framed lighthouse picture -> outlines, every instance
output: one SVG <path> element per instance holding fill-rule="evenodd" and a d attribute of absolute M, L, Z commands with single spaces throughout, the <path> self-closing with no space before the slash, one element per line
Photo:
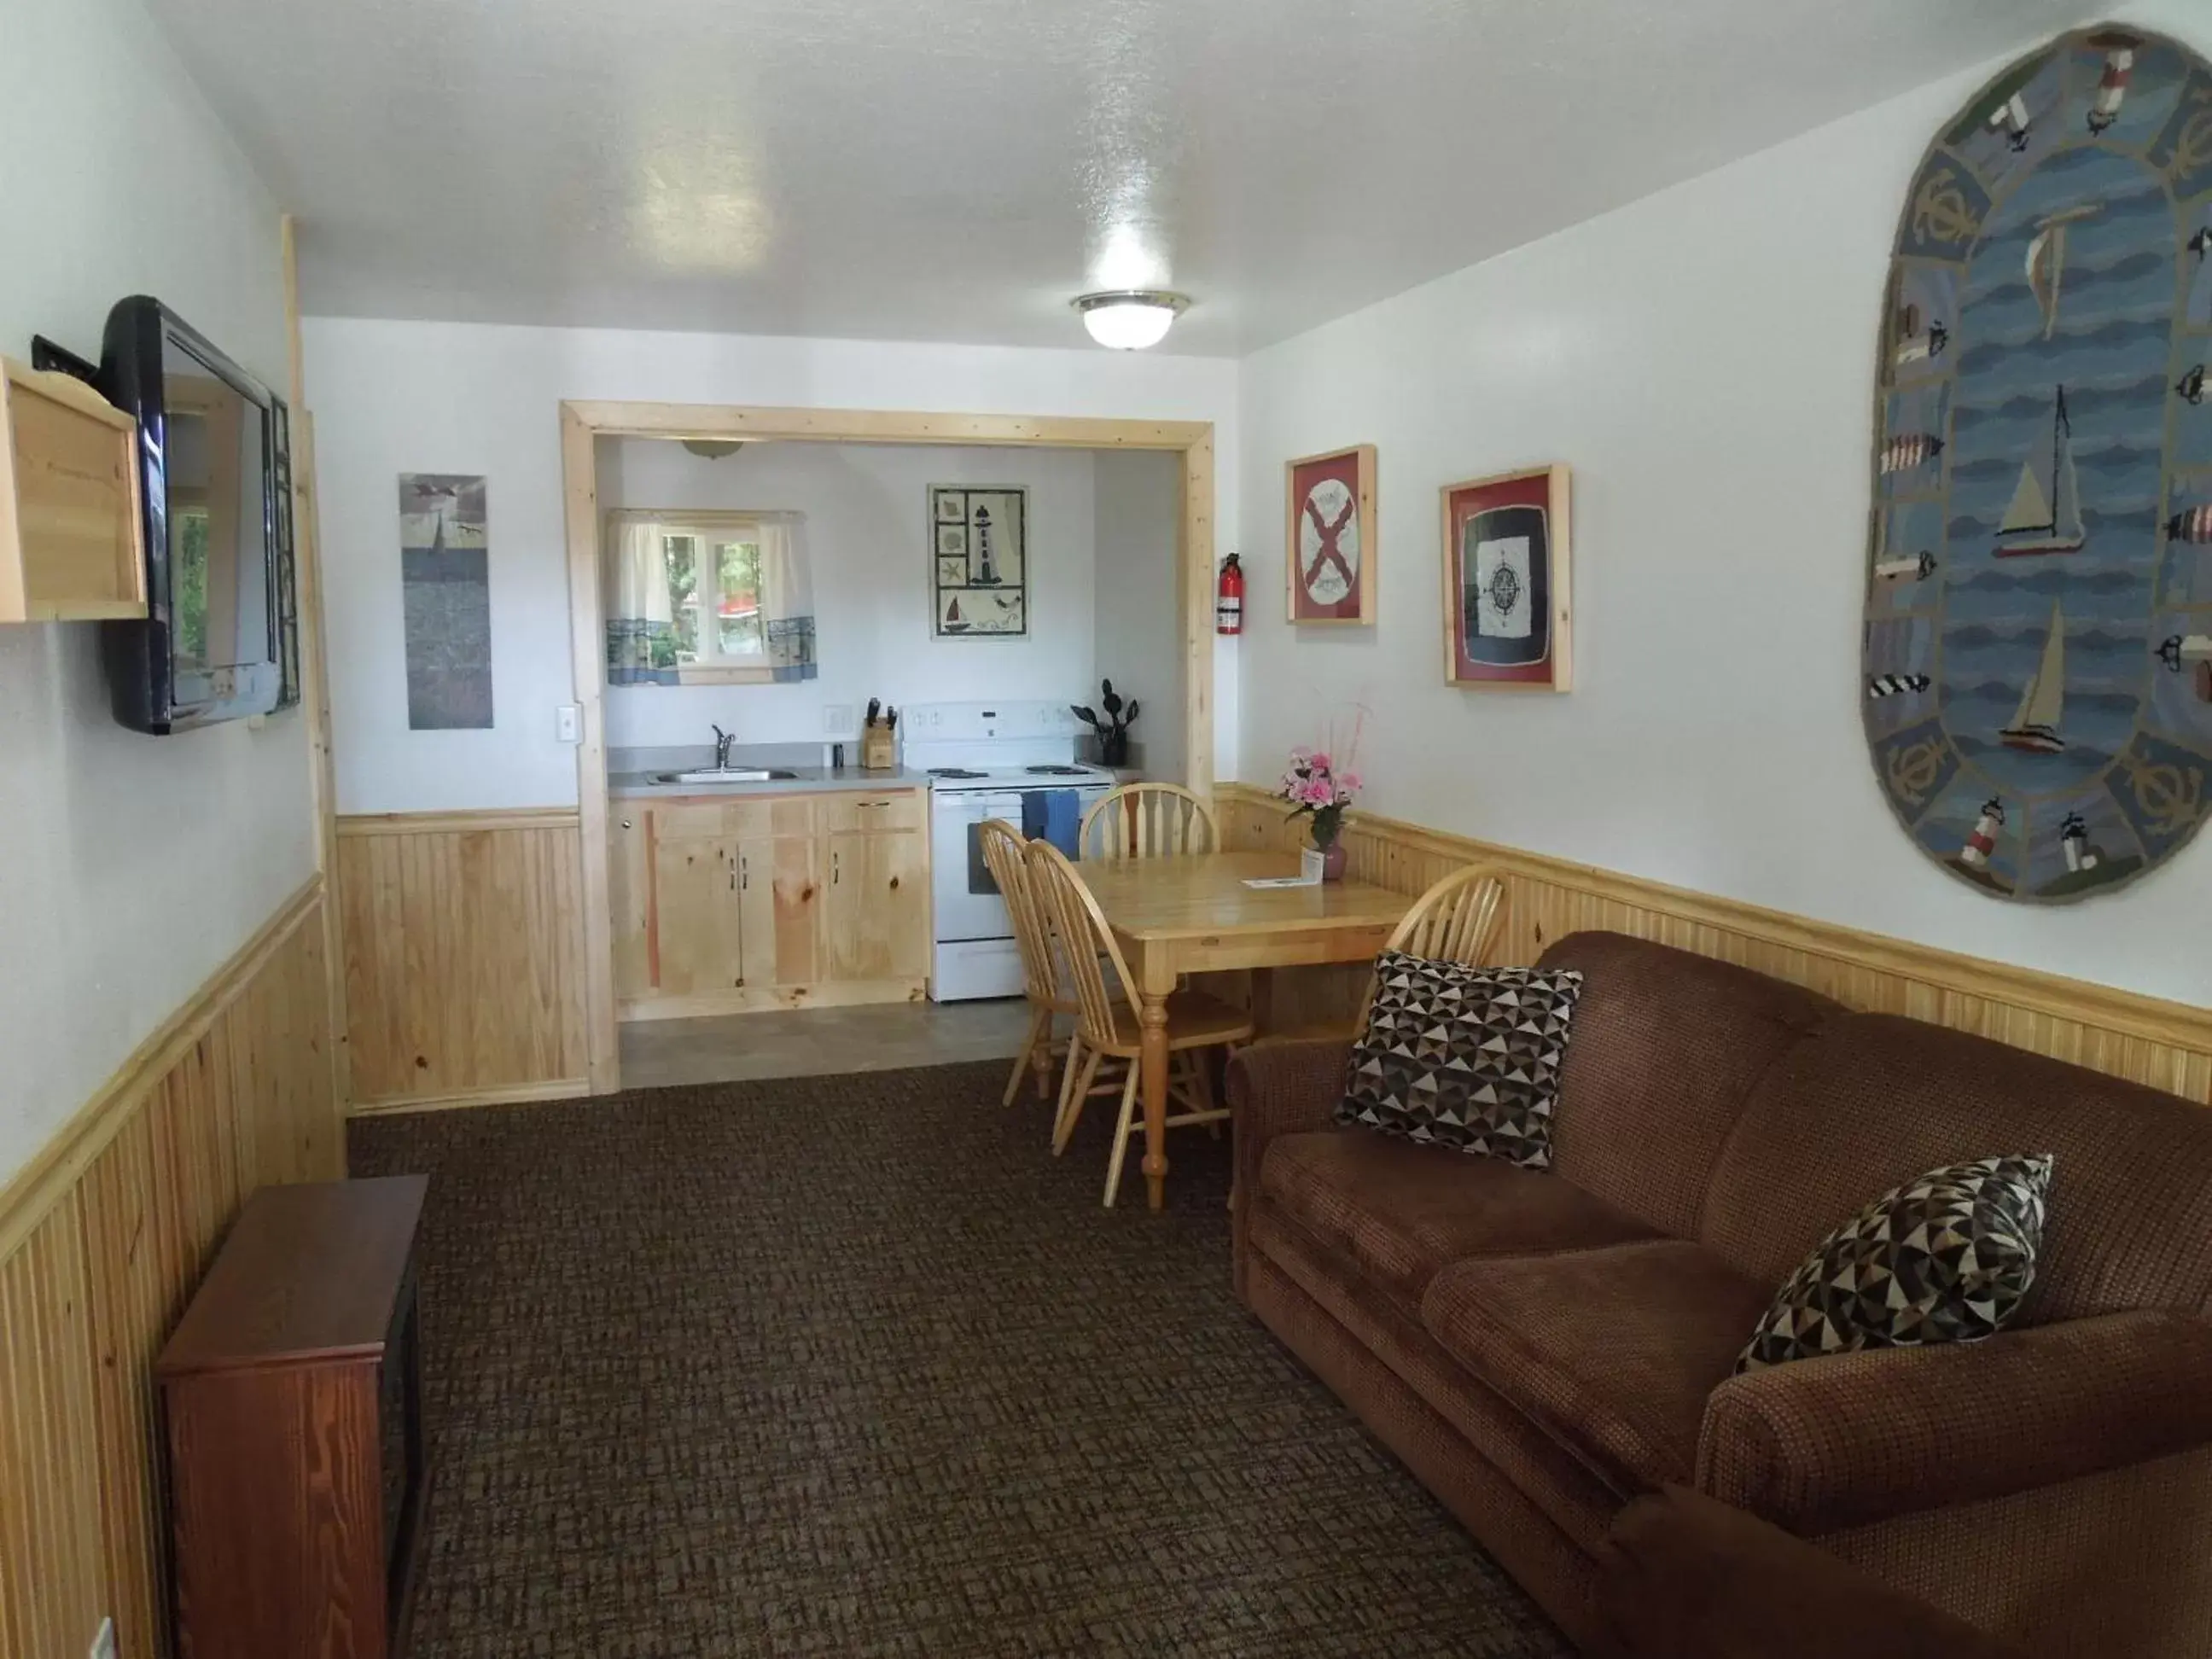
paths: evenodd
<path fill-rule="evenodd" d="M 1370 624 L 1375 621 L 1376 525 L 1376 448 L 1363 445 L 1290 461 L 1286 465 L 1286 564 L 1288 618 L 1293 624 Z"/>
<path fill-rule="evenodd" d="M 933 634 L 939 638 L 1020 638 L 1029 633 L 1026 545 L 1026 489 L 1018 486 L 932 485 L 928 491 Z"/>
<path fill-rule="evenodd" d="M 1447 485 L 1441 490 L 1445 678 L 1449 684 L 1469 688 L 1565 692 L 1571 688 L 1571 614 L 1570 600 L 1570 472 L 1566 465 L 1558 464 Z"/>

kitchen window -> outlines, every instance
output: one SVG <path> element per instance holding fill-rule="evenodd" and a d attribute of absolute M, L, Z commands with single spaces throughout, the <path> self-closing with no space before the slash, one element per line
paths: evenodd
<path fill-rule="evenodd" d="M 624 511 L 611 515 L 608 536 L 607 605 L 610 684 L 744 684 L 813 677 L 811 590 L 795 539 L 797 514 L 669 510 Z"/>
<path fill-rule="evenodd" d="M 732 520 L 719 524 L 662 522 L 661 532 L 678 669 L 766 669 L 767 659 L 763 605 L 760 538 L 757 524 Z"/>

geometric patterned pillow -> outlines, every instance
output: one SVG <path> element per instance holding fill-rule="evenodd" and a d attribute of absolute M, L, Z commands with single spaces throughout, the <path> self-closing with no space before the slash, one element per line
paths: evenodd
<path fill-rule="evenodd" d="M 1737 1362 L 1739 1374 L 1794 1360 L 1869 1348 L 1977 1341 L 1998 1333 L 2015 1313 L 2033 1281 L 2054 1160 L 2044 1155 L 1996 1158 L 1937 1169 L 1879 1198 L 1829 1236 L 1784 1284 Z"/>
<path fill-rule="evenodd" d="M 1583 977 L 1579 971 L 1474 967 L 1386 951 L 1377 960 L 1377 987 L 1367 1028 L 1353 1049 L 1338 1121 L 1541 1170 L 1551 1165 L 1551 1129 L 1559 1071 Z"/>

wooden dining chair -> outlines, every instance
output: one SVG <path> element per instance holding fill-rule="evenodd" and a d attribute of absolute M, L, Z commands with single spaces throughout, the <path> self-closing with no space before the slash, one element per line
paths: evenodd
<path fill-rule="evenodd" d="M 1435 883 L 1405 914 L 1382 948 L 1474 966 L 1486 965 L 1502 931 L 1504 920 L 1504 883 L 1493 869 L 1477 865 L 1457 871 Z M 1377 975 L 1370 969 L 1355 1016 L 1340 1016 L 1270 1027 L 1261 1040 L 1267 1042 L 1311 1039 L 1355 1041 L 1364 1033 L 1377 988 Z"/>
<path fill-rule="evenodd" d="M 1006 905 L 1013 925 L 1030 1016 L 1027 1034 L 1006 1085 L 1002 1103 L 1012 1106 L 1025 1072 L 1033 1073 L 1038 1100 L 1050 1098 L 1052 1061 L 1060 1048 L 1055 1035 L 1055 1019 L 1061 1015 L 1074 1017 L 1079 1011 L 1059 974 L 1048 919 L 1037 902 L 1026 856 L 1027 843 L 1018 830 L 1006 820 L 989 819 L 979 825 L 978 837 L 982 857 Z"/>
<path fill-rule="evenodd" d="M 1119 787 L 1101 798 L 1083 817 L 1078 838 L 1083 858 L 1105 860 L 1214 852 L 1220 845 L 1218 824 L 1210 808 L 1200 798 L 1182 786 L 1164 782 L 1139 782 Z"/>
<path fill-rule="evenodd" d="M 1066 973 L 1078 1006 L 1077 1024 L 1063 1079 L 1054 1135 L 1054 1155 L 1064 1152 L 1090 1096 L 1118 1091 L 1121 1098 L 1103 1200 L 1108 1208 L 1115 1202 L 1129 1141 L 1144 1132 L 1137 1105 L 1141 1079 L 1141 1028 L 1135 1007 L 1108 989 L 1108 969 L 1122 987 L 1133 983 L 1110 927 L 1076 866 L 1047 842 L 1031 842 L 1027 851 L 1033 893 L 1052 923 L 1057 970 Z M 1171 1067 L 1170 1127 L 1208 1124 L 1216 1134 L 1229 1113 L 1218 1103 L 1204 1050 L 1235 1048 L 1250 1042 L 1255 1030 L 1249 1014 L 1200 992 L 1181 992 L 1168 1002 L 1168 1039 Z M 1098 1073 L 1109 1064 L 1121 1066 L 1119 1079 L 1101 1086 Z"/>
<path fill-rule="evenodd" d="M 1453 872 L 1430 886 L 1407 911 L 1382 947 L 1385 951 L 1474 966 L 1486 965 L 1497 944 L 1505 920 L 1505 885 L 1500 874 L 1488 866 L 1472 866 Z M 1377 975 L 1371 972 L 1356 1021 L 1350 1029 L 1355 1041 L 1364 1031 L 1377 988 Z"/>

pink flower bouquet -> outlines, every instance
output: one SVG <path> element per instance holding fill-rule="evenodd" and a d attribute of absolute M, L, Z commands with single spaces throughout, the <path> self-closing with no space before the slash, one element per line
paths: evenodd
<path fill-rule="evenodd" d="M 1358 773 L 1336 769 L 1328 753 L 1300 748 L 1291 750 L 1290 763 L 1279 785 L 1278 796 L 1291 804 L 1291 817 L 1306 816 L 1311 818 L 1310 833 L 1315 847 L 1325 852 L 1334 845 L 1342 833 L 1345 814 L 1363 783 Z"/>

